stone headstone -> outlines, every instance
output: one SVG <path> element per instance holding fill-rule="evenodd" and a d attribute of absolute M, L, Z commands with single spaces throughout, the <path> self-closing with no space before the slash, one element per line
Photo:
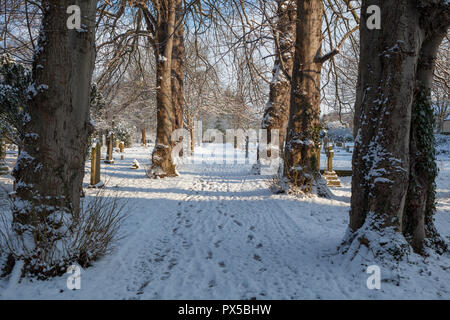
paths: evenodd
<path fill-rule="evenodd" d="M 5 175 L 9 173 L 9 168 L 7 164 L 5 159 L 6 157 L 6 144 L 4 139 L 0 139 L 0 175 Z"/>
<path fill-rule="evenodd" d="M 92 149 L 91 154 L 91 183 L 90 181 L 91 186 L 95 186 L 99 184 L 100 182 L 100 164 L 101 150 L 101 146 L 99 142 L 98 141 Z"/>
<path fill-rule="evenodd" d="M 124 143 L 122 140 L 119 144 L 120 154 L 121 152 L 121 160 L 124 160 Z"/>
<path fill-rule="evenodd" d="M 138 161 L 135 159 L 134 159 L 132 164 L 131 169 L 139 169 L 140 165 Z"/>
<path fill-rule="evenodd" d="M 322 147 L 320 143 L 319 144 L 317 147 L 316 153 L 317 169 L 319 172 L 320 170 L 320 163 L 321 151 L 321 147 Z"/>
<path fill-rule="evenodd" d="M 104 162 L 108 164 L 114 164 L 113 153 L 113 147 L 114 135 L 112 134 L 111 133 L 108 139 L 109 140 L 108 143 L 107 158 Z"/>

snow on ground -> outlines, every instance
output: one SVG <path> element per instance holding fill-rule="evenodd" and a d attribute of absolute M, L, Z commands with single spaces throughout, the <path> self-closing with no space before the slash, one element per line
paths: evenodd
<path fill-rule="evenodd" d="M 81 290 L 68 290 L 66 286 L 68 275 L 45 281 L 23 279 L 20 284 L 8 278 L 0 281 L 0 299 L 274 299 L 409 299 L 450 298 L 450 257 L 413 258 L 411 263 L 400 266 L 403 273 L 399 282 L 391 279 L 391 271 L 381 270 L 382 281 L 381 290 L 369 290 L 366 285 L 367 275 L 365 267 L 349 268 L 336 253 L 348 223 L 351 178 L 342 178 L 342 188 L 333 188 L 334 199 L 301 198 L 290 195 L 276 195 L 269 192 L 268 184 L 271 177 L 250 175 L 251 164 L 213 164 L 210 157 L 211 149 L 198 148 L 194 163 L 179 165 L 180 177 L 153 180 L 146 178 L 144 166 L 137 170 L 129 169 L 135 158 L 143 165 L 148 164 L 151 148 L 136 146 L 126 150 L 125 161 L 116 156 L 116 165 L 102 164 L 102 179 L 106 184 L 106 190 L 115 194 L 126 202 L 129 216 L 123 226 L 123 237 L 117 244 L 113 254 L 102 258 L 91 267 L 81 272 Z M 448 157 L 439 159 L 437 220 L 439 231 L 450 240 L 450 162 Z M 350 168 L 351 157 L 342 155 L 342 168 Z M 10 187 L 11 180 L 1 177 L 0 183 Z M 86 189 L 87 199 L 95 194 L 96 190 Z M 85 183 L 89 181 L 89 164 L 87 164 Z M 208 158 L 208 163 L 202 164 L 200 157 Z"/>

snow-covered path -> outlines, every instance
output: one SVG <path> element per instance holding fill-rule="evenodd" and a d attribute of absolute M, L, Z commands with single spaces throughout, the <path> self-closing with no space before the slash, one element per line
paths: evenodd
<path fill-rule="evenodd" d="M 116 255 L 107 262 L 109 267 L 114 266 L 114 271 L 104 273 L 104 279 L 92 281 L 102 287 L 111 286 L 107 292 L 117 298 L 214 298 L 226 297 L 239 299 L 262 298 L 290 299 L 299 297 L 310 298 L 332 298 L 325 292 L 329 285 L 335 286 L 332 291 L 334 296 L 339 289 L 336 285 L 328 282 L 331 277 L 320 256 L 336 248 L 335 239 L 330 239 L 328 229 L 319 230 L 308 224 L 308 217 L 324 211 L 334 211 L 340 207 L 345 214 L 347 210 L 347 203 L 333 199 L 333 208 L 326 204 L 318 206 L 317 199 L 303 201 L 284 195 L 273 195 L 268 189 L 268 177 L 250 175 L 250 165 L 216 166 L 218 165 L 185 165 L 180 168 L 181 177 L 154 181 L 143 178 L 143 171 L 132 181 L 127 181 L 128 186 L 119 187 L 121 197 L 127 198 L 134 209 L 132 220 L 136 220 L 135 228 L 128 226 L 126 236 Z M 345 229 L 346 219 L 339 220 L 342 235 Z M 293 210 L 299 215 L 304 215 L 298 222 L 291 214 Z M 138 198 L 140 192 L 145 192 L 144 200 Z M 102 288 L 92 288 L 92 292 L 99 292 Z M 325 285 L 325 288 L 317 288 L 317 284 Z M 117 166 L 110 170 L 119 170 Z M 134 215 L 140 212 L 139 218 Z"/>
<path fill-rule="evenodd" d="M 290 195 L 275 195 L 268 190 L 269 176 L 250 175 L 250 165 L 228 165 L 196 164 L 182 165 L 179 169 L 181 176 L 174 178 L 152 180 L 145 177 L 144 168 L 133 170 L 129 168 L 134 158 L 145 165 L 151 149 L 138 147 L 129 149 L 125 160 L 118 160 L 116 164 L 102 167 L 106 190 L 113 192 L 127 203 L 128 217 L 123 227 L 123 238 L 118 242 L 114 252 L 82 272 L 82 290 L 71 291 L 66 288 L 67 276 L 46 281 L 30 282 L 26 280 L 15 286 L 8 285 L 6 280 L 0 281 L 0 298 L 109 299 L 319 299 L 378 298 L 450 298 L 450 272 L 437 266 L 433 281 L 426 277 L 417 285 L 413 275 L 405 275 L 409 284 L 401 288 L 389 283 L 384 284 L 382 290 L 377 292 L 367 289 L 365 269 L 353 271 L 351 275 L 341 266 L 337 264 L 336 249 L 345 232 L 348 221 L 350 178 L 343 178 L 343 187 L 334 189 L 334 199 L 301 198 Z M 442 220 L 448 225 L 450 221 L 448 213 Z M 95 190 L 88 190 L 87 195 L 95 195 Z"/>

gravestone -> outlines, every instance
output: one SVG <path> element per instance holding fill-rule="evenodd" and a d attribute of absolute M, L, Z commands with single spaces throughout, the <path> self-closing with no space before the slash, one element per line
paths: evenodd
<path fill-rule="evenodd" d="M 101 150 L 101 146 L 99 142 L 98 141 L 92 149 L 91 154 L 91 183 L 90 181 L 91 186 L 95 186 L 99 184 L 100 182 L 100 164 Z"/>
<path fill-rule="evenodd" d="M 139 169 L 140 167 L 140 166 L 139 162 L 135 159 L 134 159 L 132 164 L 131 169 Z"/>
<path fill-rule="evenodd" d="M 4 139 L 0 139 L 0 175 L 5 175 L 9 173 L 9 168 L 7 164 L 5 159 L 6 157 L 6 144 Z"/>
<path fill-rule="evenodd" d="M 320 163 L 321 153 L 321 149 L 322 145 L 319 143 L 317 147 L 316 153 L 317 169 L 320 173 Z"/>
<path fill-rule="evenodd" d="M 119 144 L 120 154 L 121 152 L 121 160 L 124 160 L 124 143 L 122 140 Z"/>
<path fill-rule="evenodd" d="M 113 147 L 114 135 L 112 134 L 111 133 L 108 139 L 109 140 L 108 143 L 107 158 L 104 162 L 108 164 L 114 164 L 113 153 Z"/>
<path fill-rule="evenodd" d="M 105 160 L 105 157 L 103 151 L 104 150 L 106 149 L 106 153 L 108 149 L 107 142 L 107 140 L 105 135 L 102 135 L 101 138 L 101 155 L 100 160 Z"/>

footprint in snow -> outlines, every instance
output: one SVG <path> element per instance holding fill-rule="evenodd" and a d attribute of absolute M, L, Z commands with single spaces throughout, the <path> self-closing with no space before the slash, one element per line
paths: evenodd
<path fill-rule="evenodd" d="M 159 279 L 162 280 L 166 280 L 170 278 L 170 273 L 168 272 L 164 272 L 164 275 Z"/>
<path fill-rule="evenodd" d="M 174 258 L 172 259 L 171 259 L 169 264 L 168 266 L 168 270 L 174 269 L 172 268 L 175 267 L 177 264 L 178 263 L 176 259 Z"/>

